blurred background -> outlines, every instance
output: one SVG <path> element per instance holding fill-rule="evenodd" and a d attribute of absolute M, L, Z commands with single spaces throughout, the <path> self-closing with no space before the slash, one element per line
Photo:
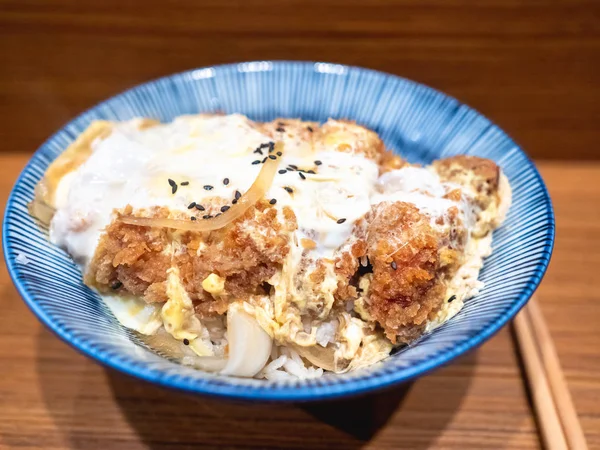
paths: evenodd
<path fill-rule="evenodd" d="M 396 74 L 433 86 L 478 109 L 504 129 L 534 157 L 565 159 L 598 158 L 600 137 L 600 10 L 598 0 L 276 0 L 148 0 L 142 1 L 120 0 L 90 1 L 58 0 L 0 0 L 0 114 L 2 151 L 32 151 L 67 120 L 96 103 L 138 83 L 175 72 L 208 65 L 263 59 L 314 60 L 359 65 Z"/>
<path fill-rule="evenodd" d="M 327 61 L 367 67 L 410 78 L 448 93 L 492 119 L 535 158 L 552 196 L 557 218 L 557 239 L 551 266 L 537 293 L 591 449 L 600 449 L 600 389 L 598 347 L 600 340 L 600 286 L 594 269 L 600 265 L 600 59 L 600 0 L 0 0 L 0 205 L 3 211 L 10 190 L 31 153 L 66 122 L 91 106 L 134 85 L 172 73 L 215 64 L 270 59 Z M 24 305 L 0 261 L 0 448 L 93 449 L 271 448 L 423 449 L 540 448 L 541 440 L 510 327 L 505 327 L 489 342 L 449 366 L 396 389 L 355 400 L 313 405 L 242 405 L 173 393 L 108 370 L 75 352 L 41 326 Z"/>

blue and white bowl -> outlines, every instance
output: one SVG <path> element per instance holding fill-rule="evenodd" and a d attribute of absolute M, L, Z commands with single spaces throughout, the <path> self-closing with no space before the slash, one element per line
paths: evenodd
<path fill-rule="evenodd" d="M 412 379 L 446 363 L 486 340 L 508 322 L 527 301 L 539 283 L 547 267 L 553 246 L 555 226 L 551 202 L 539 173 L 523 151 L 500 129 L 476 111 L 433 89 L 402 78 L 366 69 L 326 63 L 263 61 L 204 68 L 167 77 L 144 84 L 103 102 L 74 119 L 42 145 L 21 174 L 9 198 L 3 224 L 3 242 L 5 258 L 11 277 L 24 300 L 41 321 L 61 338 L 83 353 L 110 367 L 150 382 L 195 393 L 250 400 L 316 400 L 364 392 Z M 81 273 L 66 253 L 48 242 L 45 234 L 28 213 L 27 204 L 33 197 L 34 187 L 50 163 L 95 119 L 125 120 L 138 116 L 153 117 L 167 122 L 179 115 L 213 111 L 244 114 L 255 120 L 268 121 L 278 117 L 299 117 L 305 120 L 324 121 L 331 117 L 355 120 L 379 133 L 387 147 L 400 153 L 411 162 L 423 163 L 457 154 L 470 154 L 492 159 L 500 165 L 508 177 L 513 189 L 513 205 L 503 226 L 494 233 L 494 254 L 486 260 L 480 278 L 486 284 L 481 293 L 467 302 L 459 314 L 419 342 L 368 368 L 350 373 L 294 382 L 274 382 L 216 376 L 179 365 L 152 352 L 119 323 L 97 295 L 83 284 Z"/>

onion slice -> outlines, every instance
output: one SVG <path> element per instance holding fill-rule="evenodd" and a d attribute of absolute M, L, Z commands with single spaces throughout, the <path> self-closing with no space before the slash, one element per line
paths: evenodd
<path fill-rule="evenodd" d="M 258 323 L 256 319 L 234 304 L 229 307 L 227 315 L 227 332 L 229 348 L 229 356 L 226 366 L 219 372 L 224 375 L 230 375 L 242 377 L 253 377 L 264 367 L 270 357 L 272 346 L 272 339 L 262 328 Z"/>
<path fill-rule="evenodd" d="M 320 345 L 316 345 L 308 347 L 304 347 L 294 344 L 288 344 L 301 356 L 308 360 L 311 363 L 316 366 L 328 371 L 337 372 L 337 369 L 335 361 L 335 350 L 331 347 L 321 347 Z"/>
<path fill-rule="evenodd" d="M 130 216 L 122 216 L 118 219 L 127 224 L 133 225 L 153 227 L 161 227 L 181 230 L 202 232 L 216 230 L 224 227 L 243 215 L 246 211 L 257 203 L 266 193 L 269 189 L 272 183 L 278 168 L 281 157 L 276 156 L 277 152 L 282 152 L 283 148 L 283 144 L 279 141 L 275 146 L 275 150 L 271 155 L 275 156 L 275 159 L 267 158 L 260 171 L 257 177 L 247 192 L 240 197 L 235 205 L 232 205 L 230 209 L 218 216 L 211 219 L 203 219 L 199 221 L 191 221 L 187 219 L 153 218 L 146 218 Z"/>
<path fill-rule="evenodd" d="M 163 329 L 152 335 L 140 336 L 140 339 L 147 345 L 155 351 L 172 358 L 178 359 L 183 363 L 208 372 L 218 372 L 224 368 L 227 364 L 227 359 L 215 356 L 198 356 L 187 346 L 180 341 L 174 338 Z"/>
<path fill-rule="evenodd" d="M 56 209 L 45 202 L 41 196 L 36 195 L 32 201 L 28 205 L 28 210 L 30 215 L 38 219 L 43 225 L 49 226 L 52 219 L 56 211 Z"/>

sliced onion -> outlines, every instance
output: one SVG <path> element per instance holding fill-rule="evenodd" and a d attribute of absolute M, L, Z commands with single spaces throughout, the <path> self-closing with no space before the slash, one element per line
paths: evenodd
<path fill-rule="evenodd" d="M 224 368 L 227 363 L 227 359 L 214 356 L 198 356 L 187 346 L 180 341 L 175 339 L 164 330 L 160 330 L 155 335 L 145 336 L 139 338 L 153 349 L 173 358 L 179 359 L 183 363 L 208 372 L 217 372 Z"/>
<path fill-rule="evenodd" d="M 41 196 L 36 195 L 32 201 L 28 205 L 29 214 L 36 218 L 42 223 L 48 227 L 56 211 L 54 208 L 46 203 Z"/>
<path fill-rule="evenodd" d="M 229 357 L 226 365 L 220 374 L 244 377 L 253 377 L 265 366 L 271 354 L 272 344 L 272 339 L 260 326 L 255 318 L 234 305 L 228 309 L 227 322 L 227 330 L 229 350 Z"/>
<path fill-rule="evenodd" d="M 235 205 L 232 205 L 231 208 L 217 217 L 198 221 L 193 221 L 180 219 L 158 218 L 145 218 L 130 216 L 122 216 L 119 218 L 122 222 L 133 225 L 153 227 L 160 227 L 191 231 L 210 231 L 222 228 L 241 216 L 251 207 L 255 205 L 262 198 L 269 189 L 272 183 L 278 167 L 281 157 L 276 157 L 276 159 L 268 159 L 263 165 L 257 177 L 247 192 L 240 197 Z M 275 150 L 272 154 L 274 155 L 278 152 L 282 152 L 284 145 L 280 142 L 275 145 Z"/>
<path fill-rule="evenodd" d="M 196 356 L 190 359 L 191 365 L 199 369 L 209 372 L 218 372 L 224 368 L 227 363 L 226 359 L 214 356 L 204 356 L 202 357 Z"/>
<path fill-rule="evenodd" d="M 303 347 L 292 343 L 291 346 L 295 351 L 314 365 L 328 371 L 336 372 L 335 356 L 334 358 L 335 350 L 331 347 L 321 347 L 320 345 L 316 345 L 308 347 Z"/>

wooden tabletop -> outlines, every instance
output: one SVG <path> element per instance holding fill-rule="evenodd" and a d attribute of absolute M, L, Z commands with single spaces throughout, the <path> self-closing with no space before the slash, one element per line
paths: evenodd
<path fill-rule="evenodd" d="M 362 66 L 414 79 L 449 94 L 480 111 L 503 128 L 532 155 L 539 158 L 596 158 L 600 133 L 600 0 L 179 0 L 170 3 L 163 0 L 0 0 L 0 141 L 0 150 L 29 151 L 80 111 L 136 84 L 176 72 L 217 64 L 270 59 L 323 61 Z"/>
<path fill-rule="evenodd" d="M 79 449 L 256 448 L 370 448 L 533 449 L 541 446 L 509 326 L 505 328 L 483 346 L 434 373 L 392 390 L 356 399 L 317 404 L 295 405 L 239 404 L 172 392 L 103 368 L 73 350 L 40 325 L 18 296 L 3 265 L 0 276 L 0 448 L 38 449 L 73 448 Z M 550 268 L 538 292 L 542 308 L 552 333 L 590 448 L 600 449 L 600 282 L 595 270 L 600 266 L 600 163 L 539 162 L 539 166 L 551 192 L 557 216 L 557 241 Z M 2 154 L 0 158 L 0 200 L 4 206 L 9 191 L 28 157 L 23 154 Z"/>

